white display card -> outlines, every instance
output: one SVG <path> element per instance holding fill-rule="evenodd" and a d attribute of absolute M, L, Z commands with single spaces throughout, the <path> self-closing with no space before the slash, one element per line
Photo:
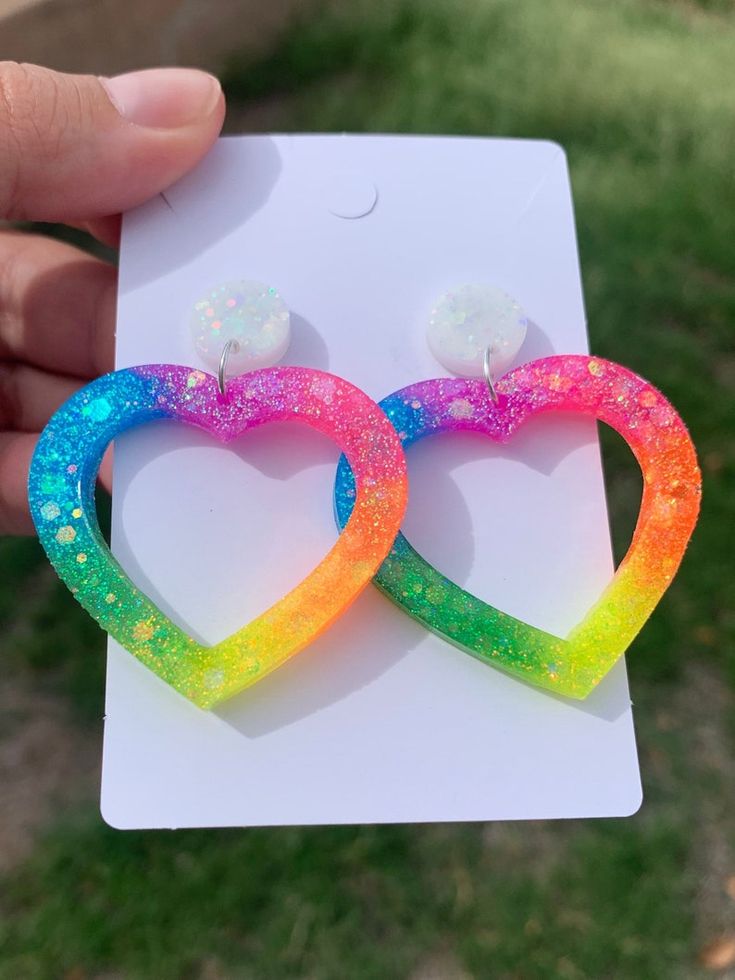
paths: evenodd
<path fill-rule="evenodd" d="M 121 252 L 117 367 L 166 361 L 199 367 L 187 325 L 193 303 L 214 284 L 244 277 L 276 286 L 292 313 L 293 341 L 284 363 L 330 370 L 360 386 L 376 400 L 411 382 L 446 374 L 428 352 L 424 331 L 433 303 L 446 289 L 473 282 L 497 285 L 521 301 L 532 323 L 518 361 L 588 349 L 567 165 L 560 146 L 542 141 L 387 136 L 290 135 L 226 138 L 180 183 L 125 217 Z M 641 790 L 625 666 L 622 660 L 584 703 L 555 697 L 494 670 L 428 632 L 370 586 L 335 626 L 273 674 L 212 712 L 199 711 L 110 639 L 101 812 L 118 828 L 481 820 L 628 815 L 640 806 Z M 112 550 L 131 577 L 173 620 L 202 642 L 214 644 L 266 609 L 304 577 L 336 540 L 331 493 L 338 452 L 328 439 L 299 424 L 265 426 L 224 447 L 189 427 L 163 421 L 126 433 L 116 442 Z M 410 499 L 404 528 L 411 542 L 441 571 L 485 600 L 540 628 L 564 636 L 597 598 L 613 573 L 602 472 L 595 423 L 563 414 L 535 419 L 505 448 L 478 434 L 446 434 L 409 449 Z"/>

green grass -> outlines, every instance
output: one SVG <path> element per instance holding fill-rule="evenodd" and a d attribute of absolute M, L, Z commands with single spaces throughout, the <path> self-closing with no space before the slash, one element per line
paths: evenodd
<path fill-rule="evenodd" d="M 701 456 L 705 482 L 703 516 L 679 577 L 633 648 L 630 664 L 646 790 L 644 810 L 632 820 L 544 825 L 373 828 L 120 834 L 106 828 L 94 812 L 83 810 L 54 826 L 28 862 L 0 882 L 0 978 L 91 977 L 105 970 L 125 977 L 404 978 L 425 963 L 446 957 L 479 978 L 648 978 L 697 977 L 697 949 L 735 915 L 722 886 L 715 912 L 701 897 L 712 875 L 735 874 L 735 790 L 730 766 L 735 725 L 735 579 L 732 560 L 735 392 L 735 12 L 724 0 L 695 3 L 642 0 L 458 0 L 380 3 L 375 0 L 298 25 L 262 64 L 231 64 L 226 80 L 231 100 L 257 103 L 260 123 L 280 129 L 462 133 L 550 138 L 563 144 L 569 155 L 592 349 L 640 371 L 667 393 L 689 424 Z M 9 628 L 4 654 L 30 665 L 39 684 L 53 685 L 83 719 L 100 712 L 102 641 L 62 590 L 43 580 L 36 546 L 7 540 L 0 545 L 0 570 L 13 587 L 0 591 L 0 623 Z M 616 551 L 623 550 L 638 507 L 636 469 L 619 438 L 603 435 Z M 704 752 L 699 745 L 701 726 L 715 726 Z M 699 689 L 698 672 L 713 682 Z"/>
<path fill-rule="evenodd" d="M 133 976 L 151 976 L 163 980 L 196 975 L 205 957 L 217 959 L 225 976 L 359 978 L 406 976 L 421 956 L 445 946 L 456 949 L 478 976 L 512 976 L 522 962 L 525 976 L 552 976 L 560 958 L 584 976 L 659 977 L 659 966 L 679 962 L 687 953 L 686 883 L 679 875 L 684 853 L 679 832 L 669 826 L 578 828 L 574 848 L 545 874 L 514 870 L 512 861 L 483 844 L 481 828 L 392 828 L 119 834 L 89 820 L 57 835 L 13 883 L 13 901 L 19 912 L 5 939 L 7 978 L 59 976 L 77 966 L 89 971 L 109 963 Z M 523 830 L 505 836 L 504 845 L 523 856 Z M 676 888 L 661 895 L 660 881 L 679 880 Z M 625 931 L 620 930 L 620 909 L 625 907 Z"/>

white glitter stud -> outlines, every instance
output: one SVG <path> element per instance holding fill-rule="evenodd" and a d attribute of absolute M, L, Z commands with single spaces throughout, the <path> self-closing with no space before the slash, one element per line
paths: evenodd
<path fill-rule="evenodd" d="M 519 303 L 499 288 L 480 284 L 468 284 L 445 293 L 436 304 L 430 316 L 427 333 L 428 344 L 436 359 L 448 370 L 461 376 L 482 377 L 485 353 L 489 348 L 492 373 L 496 378 L 509 368 L 523 343 L 527 330 L 527 319 Z"/>
<path fill-rule="evenodd" d="M 227 341 L 232 341 L 228 349 L 227 370 L 231 375 L 275 364 L 283 357 L 290 343 L 290 317 L 288 309 L 275 288 L 260 282 L 240 280 L 219 285 L 195 303 L 190 323 L 196 349 L 203 361 L 212 367 L 218 367 Z"/>

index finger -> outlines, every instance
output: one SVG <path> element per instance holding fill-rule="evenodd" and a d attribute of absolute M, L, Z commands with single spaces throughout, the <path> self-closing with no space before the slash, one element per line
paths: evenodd
<path fill-rule="evenodd" d="M 7 231 L 0 233 L 0 359 L 25 361 L 47 370 L 83 378 L 93 377 L 112 369 L 114 356 L 114 340 L 117 276 L 114 267 L 67 244 L 42 236 Z"/>

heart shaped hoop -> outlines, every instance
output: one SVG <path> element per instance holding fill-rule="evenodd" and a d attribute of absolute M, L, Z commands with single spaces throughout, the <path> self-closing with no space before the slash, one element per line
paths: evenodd
<path fill-rule="evenodd" d="M 200 371 L 174 365 L 152 365 L 121 370 L 103 377 L 81 389 L 53 416 L 41 436 L 30 467 L 29 503 L 39 537 L 56 571 L 85 609 L 125 648 L 171 686 L 203 709 L 210 707 L 261 679 L 314 639 L 344 611 L 369 581 L 387 554 L 400 527 L 407 496 L 405 459 L 397 434 L 376 404 L 363 391 L 333 375 L 305 368 L 279 367 L 249 372 L 228 381 L 226 398 L 218 390 L 217 379 Z M 131 581 L 110 552 L 99 530 L 94 495 L 96 478 L 103 453 L 110 442 L 124 430 L 157 419 L 171 419 L 200 427 L 224 443 L 268 421 L 297 420 L 329 435 L 345 453 L 356 475 L 357 489 L 353 512 L 337 542 L 314 570 L 284 598 L 233 635 L 209 648 L 201 645 L 173 623 Z"/>
<path fill-rule="evenodd" d="M 565 640 L 533 627 L 493 607 L 451 582 L 420 556 L 401 532 L 376 576 L 374 583 L 404 610 L 434 632 L 482 660 L 542 688 L 575 698 L 585 698 L 630 645 L 669 585 L 681 561 L 699 513 L 701 478 L 692 441 L 680 417 L 664 396 L 636 374 L 607 360 L 581 355 L 559 355 L 527 363 L 496 381 L 494 401 L 485 380 L 441 378 L 411 385 L 386 397 L 380 404 L 396 428 L 405 447 L 432 433 L 465 430 L 483 432 L 496 442 L 506 443 L 528 419 L 545 412 L 571 412 L 595 417 L 617 430 L 630 446 L 642 470 L 644 486 L 639 516 L 630 548 L 606 590 Z M 335 509 L 339 527 L 345 527 L 355 503 L 355 484 L 348 460 L 340 459 L 335 486 Z"/>

